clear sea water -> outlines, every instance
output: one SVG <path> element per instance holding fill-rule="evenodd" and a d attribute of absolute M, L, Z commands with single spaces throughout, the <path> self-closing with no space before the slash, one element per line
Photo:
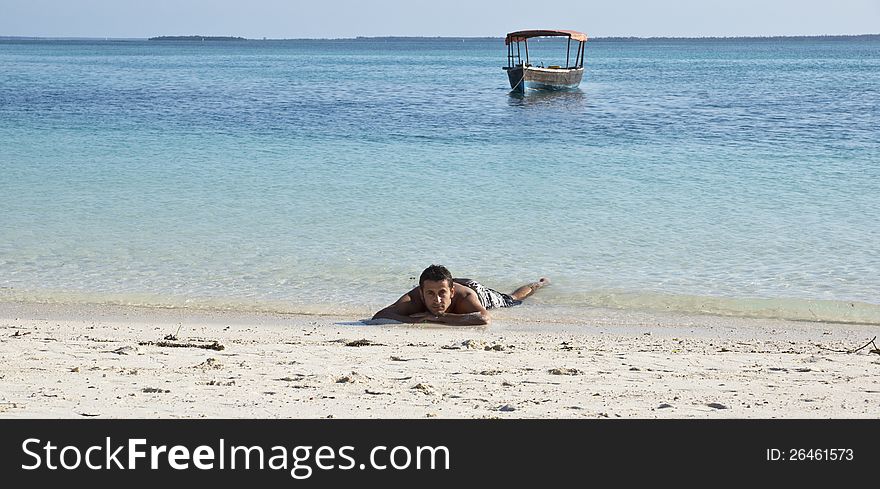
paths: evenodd
<path fill-rule="evenodd" d="M 533 312 L 600 307 L 880 323 L 880 39 L 782 39 L 590 41 L 587 45 L 586 75 L 579 91 L 511 96 L 505 72 L 506 50 L 501 39 L 376 40 L 207 42 L 87 41 L 0 41 L 0 299 L 63 302 L 93 302 L 363 314 L 391 302 L 413 285 L 422 268 L 434 262 L 503 291 L 545 275 L 554 281 L 522 307 Z M 534 42 L 530 55 L 558 65 L 562 47 Z"/>

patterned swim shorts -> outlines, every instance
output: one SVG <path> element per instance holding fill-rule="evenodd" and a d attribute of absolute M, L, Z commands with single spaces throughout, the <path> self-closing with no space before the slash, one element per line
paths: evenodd
<path fill-rule="evenodd" d="M 475 291 L 483 307 L 488 310 L 490 309 L 516 306 L 522 303 L 522 301 L 513 299 L 510 295 L 501 293 L 493 289 L 487 287 L 471 279 L 454 279 L 455 282 L 468 287 Z"/>

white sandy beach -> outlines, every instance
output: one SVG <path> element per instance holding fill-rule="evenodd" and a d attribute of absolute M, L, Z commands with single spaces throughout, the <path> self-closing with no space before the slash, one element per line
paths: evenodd
<path fill-rule="evenodd" d="M 852 350 L 867 343 L 880 332 L 876 326 L 632 313 L 592 310 L 581 319 L 564 323 L 527 321 L 503 310 L 488 328 L 427 327 L 359 324 L 357 317 L 306 316 L 104 306 L 0 303 L 0 417 L 11 418 L 426 418 L 876 418 L 880 412 L 880 355 L 871 352 L 873 345 L 851 354 L 831 350 Z"/>

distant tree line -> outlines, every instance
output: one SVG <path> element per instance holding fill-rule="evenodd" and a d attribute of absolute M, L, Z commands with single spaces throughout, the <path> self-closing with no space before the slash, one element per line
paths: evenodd
<path fill-rule="evenodd" d="M 205 36 L 192 35 L 188 36 L 160 36 L 147 38 L 150 41 L 243 41 L 247 38 L 230 36 Z"/>

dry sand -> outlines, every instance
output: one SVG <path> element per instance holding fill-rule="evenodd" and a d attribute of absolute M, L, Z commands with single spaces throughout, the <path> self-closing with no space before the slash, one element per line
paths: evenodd
<path fill-rule="evenodd" d="M 880 411 L 880 357 L 871 345 L 855 353 L 834 352 L 859 348 L 878 334 L 877 326 L 647 314 L 594 310 L 576 322 L 527 321 L 501 312 L 488 328 L 427 327 L 402 325 L 364 325 L 352 317 L 303 316 L 102 306 L 0 303 L 0 417 L 11 418 L 326 418 L 878 418 Z"/>

